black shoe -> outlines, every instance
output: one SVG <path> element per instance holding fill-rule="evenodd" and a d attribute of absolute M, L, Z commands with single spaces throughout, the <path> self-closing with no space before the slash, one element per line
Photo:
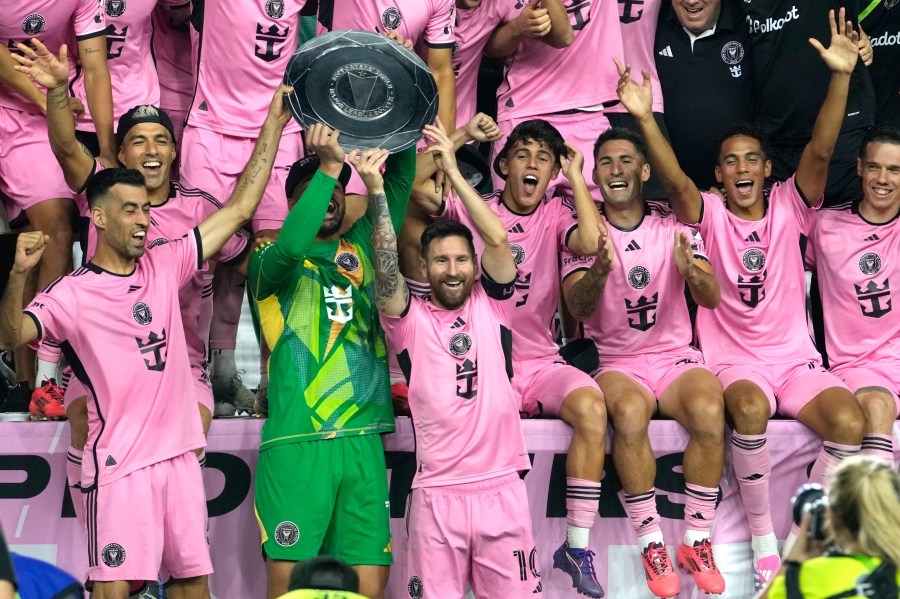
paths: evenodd
<path fill-rule="evenodd" d="M 29 408 L 32 392 L 31 386 L 26 382 L 21 382 L 9 389 L 5 398 L 0 405 L 0 421 L 6 422 L 19 421 L 25 421 L 29 420 Z M 5 385 L 0 384 L 6 391 Z"/>

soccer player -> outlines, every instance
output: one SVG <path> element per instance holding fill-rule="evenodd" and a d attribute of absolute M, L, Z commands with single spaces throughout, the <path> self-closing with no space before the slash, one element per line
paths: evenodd
<path fill-rule="evenodd" d="M 262 110 L 271 89 L 281 81 L 297 44 L 301 13 L 306 1 L 286 2 L 282 0 L 206 0 L 192 3 L 191 23 L 197 69 L 195 90 L 183 134 L 180 171 L 182 183 L 189 188 L 202 189 L 215 197 L 227 198 L 235 186 L 242 168 L 252 151 L 256 135 L 265 116 Z M 218 266 L 214 281 L 215 309 L 210 332 L 211 368 L 212 382 L 220 415 L 233 415 L 235 411 L 252 411 L 256 395 L 243 385 L 237 372 L 234 356 L 239 318 L 245 290 L 245 279 L 231 268 Z M 266 191 L 252 223 L 252 229 L 256 240 L 275 238 L 287 214 L 283 191 L 289 166 L 303 154 L 300 125 L 293 121 L 287 125 Z"/>
<path fill-rule="evenodd" d="M 416 433 L 416 473 L 409 510 L 406 574 L 410 595 L 420 598 L 464 597 L 468 583 L 477 597 L 525 598 L 542 595 L 525 483 L 518 474 L 531 468 L 518 415 L 518 401 L 512 387 L 512 323 L 515 299 L 516 263 L 511 255 L 505 226 L 457 169 L 453 144 L 442 128 L 427 125 L 423 131 L 436 142 L 426 150 L 434 156 L 478 231 L 484 250 L 477 256 L 470 229 L 459 222 L 439 220 L 429 224 L 422 236 L 422 266 L 432 290 L 429 298 L 412 297 L 400 273 L 397 241 L 386 196 L 380 189 L 379 163 L 385 159 L 377 150 L 354 158 L 360 173 L 369 186 L 374 215 L 372 235 L 376 274 L 375 298 L 385 331 L 409 383 L 409 402 Z"/>
<path fill-rule="evenodd" d="M 153 30 L 153 50 L 160 89 L 159 107 L 169 114 L 175 128 L 175 145 L 180 149 L 185 119 L 190 107 L 193 90 L 193 75 L 192 62 L 183 58 L 191 53 L 190 16 L 190 3 L 183 0 L 159 0 L 152 16 Z M 173 168 L 174 177 L 178 176 L 178 160 Z"/>
<path fill-rule="evenodd" d="M 248 278 L 253 296 L 262 303 L 275 296 L 282 319 L 263 319 L 266 339 L 276 339 L 270 360 L 269 415 L 263 427 L 256 477 L 256 506 L 267 565 L 268 597 L 272 599 L 285 592 L 293 562 L 328 553 L 354 566 L 360 575 L 361 593 L 371 598 L 382 598 L 391 558 L 387 479 L 381 435 L 394 430 L 385 347 L 376 307 L 371 234 L 371 210 L 345 233 L 340 233 L 345 211 L 344 187 L 350 176 L 338 139 L 339 132 L 317 124 L 309 128 L 305 142 L 319 157 L 320 167 L 307 181 L 299 200 L 292 208 L 277 241 L 265 244 L 252 255 Z M 411 148 L 389 157 L 383 181 L 396 231 L 401 225 L 414 175 L 415 149 Z M 304 500 L 298 504 L 295 489 L 304 488 Z"/>
<path fill-rule="evenodd" d="M 108 166 L 116 165 L 110 81 L 106 65 L 106 22 L 102 6 L 95 0 L 29 0 L 7 5 L 0 15 L 0 122 L 0 138 L 4 141 L 0 156 L 0 191 L 13 229 L 28 225 L 49 235 L 48 245 L 36 273 L 37 289 L 72 270 L 72 223 L 76 212 L 73 197 L 53 159 L 47 139 L 46 121 L 43 116 L 47 103 L 45 93 L 23 74 L 15 71 L 15 62 L 9 52 L 18 44 L 37 37 L 56 52 L 62 43 L 75 39 L 78 52 L 70 59 L 73 67 L 77 59 L 84 76 L 88 108 L 92 111 L 100 138 L 101 160 Z M 44 343 L 39 351 L 35 380 L 34 354 L 24 347 L 17 354 L 17 374 L 20 381 L 37 387 L 31 398 L 36 405 L 52 404 L 61 411 L 56 383 L 60 356 L 58 348 Z M 32 167 L 36 164 L 46 165 L 37 177 Z M 34 292 L 29 286 L 28 297 Z"/>
<path fill-rule="evenodd" d="M 622 53 L 622 35 L 619 19 L 618 3 L 605 0 L 542 0 L 539 8 L 535 2 L 516 2 L 514 6 L 524 11 L 547 10 L 551 21 L 551 31 L 548 36 L 560 36 L 561 43 L 552 48 L 536 38 L 530 30 L 520 31 L 516 20 L 512 19 L 497 29 L 485 49 L 487 56 L 508 58 L 503 83 L 498 90 L 497 121 L 502 131 L 510 132 L 522 121 L 541 118 L 555 127 L 567 141 L 579 148 L 591 147 L 597 136 L 610 126 L 602 111 L 605 106 L 617 101 L 615 94 L 616 74 L 607 60 Z M 552 192 L 558 184 L 566 191 L 556 192 L 570 195 L 566 179 L 555 178 L 550 187 Z M 495 190 L 504 186 L 503 176 L 495 169 L 493 179 Z M 585 157 L 587 170 L 593 172 L 593 155 Z M 502 156 L 503 146 L 495 142 L 494 157 Z M 560 12 L 566 13 L 569 27 L 565 27 L 565 19 L 555 16 Z M 588 185 L 592 195 L 597 195 L 595 186 L 589 180 Z"/>
<path fill-rule="evenodd" d="M 513 326 L 514 388 L 521 401 L 520 412 L 528 417 L 557 416 L 574 428 L 566 463 L 567 539 L 554 553 L 554 566 L 570 574 L 577 589 L 588 596 L 599 597 L 603 592 L 593 570 L 593 552 L 589 550 L 589 533 L 598 512 L 601 477 L 605 452 L 606 413 L 602 394 L 593 379 L 587 374 L 565 363 L 560 356 L 550 327 L 559 304 L 559 253 L 566 246 L 579 255 L 596 254 L 597 228 L 600 217 L 583 177 L 584 158 L 575 146 L 565 142 L 558 131 L 545 120 L 530 120 L 522 123 L 513 130 L 499 156 L 498 165 L 506 180 L 506 187 L 483 198 L 488 206 L 503 222 L 518 269 Z M 426 213 L 461 222 L 473 230 L 478 230 L 454 193 L 443 199 L 430 180 L 415 190 L 414 198 Z M 546 196 L 546 189 L 561 169 L 575 192 L 575 212 L 563 198 Z M 476 235 L 474 241 L 477 252 L 481 255 L 484 241 Z"/>
<path fill-rule="evenodd" d="M 815 210 L 821 205 L 830 156 L 843 121 L 849 82 L 858 56 L 856 35 L 842 10 L 836 23 L 834 11 L 830 11 L 831 44 L 826 50 L 818 40 L 809 40 L 831 72 L 828 94 L 819 112 L 811 140 L 804 149 L 796 174 L 766 193 L 763 183 L 772 170 L 760 135 L 750 127 L 739 126 L 726 130 L 720 138 L 716 177 L 725 190 L 725 203 L 716 195 L 702 194 L 680 168 L 676 157 L 649 115 L 652 97 L 648 73 L 641 86 L 630 79 L 630 68 L 619 65 L 622 76 L 618 89 L 622 101 L 638 121 L 648 143 L 651 158 L 669 192 L 675 214 L 685 223 L 695 223 L 704 240 L 721 288 L 721 302 L 716 310 L 698 309 L 697 330 L 703 354 L 723 386 L 728 417 L 733 426 L 732 447 L 733 462 L 752 536 L 756 588 L 768 585 L 780 565 L 769 503 L 769 454 L 765 435 L 768 420 L 775 412 L 802 422 L 823 439 L 824 445 L 810 473 L 810 481 L 823 483 L 831 466 L 859 451 L 865 421 L 856 400 L 841 380 L 825 370 L 809 336 L 806 314 L 806 287 L 799 238 L 809 233 Z"/>
<path fill-rule="evenodd" d="M 856 395 L 866 419 L 866 431 L 862 441 L 862 453 L 873 455 L 894 464 L 893 426 L 898 414 L 900 383 L 900 318 L 893 308 L 890 277 L 897 279 L 897 218 L 900 211 L 900 128 L 884 124 L 867 133 L 859 152 L 858 173 L 862 182 L 862 198 L 817 213 L 810 232 L 806 255 L 807 261 L 816 273 L 822 301 L 825 329 L 825 347 L 831 372 L 841 378 Z"/>
<path fill-rule="evenodd" d="M 90 424 L 81 480 L 88 522 L 89 574 L 97 599 L 125 599 L 131 581 L 155 580 L 158 574 L 175 579 L 166 591 L 175 599 L 209 599 L 207 576 L 212 571 L 206 537 L 206 511 L 203 481 L 194 451 L 204 446 L 203 432 L 194 395 L 183 392 L 193 386 L 178 297 L 179 291 L 242 224 L 250 220 L 261 197 L 276 154 L 280 133 L 290 116 L 282 97 L 290 88 L 281 86 L 273 99 L 253 155 L 228 205 L 217 211 L 183 237 L 148 246 L 147 233 L 150 226 L 150 202 L 142 173 L 117 168 L 100 171 L 90 180 L 87 192 L 93 226 L 98 229 L 97 249 L 89 264 L 52 283 L 21 313 L 24 279 L 40 258 L 47 238 L 43 232 L 23 233 L 18 240 L 16 259 L 1 305 L 0 346 L 11 347 L 45 337 L 63 340 L 64 352 L 81 382 L 90 390 L 88 405 Z"/>
<path fill-rule="evenodd" d="M 642 200 L 642 186 L 651 174 L 642 137 L 625 128 L 613 128 L 601 134 L 595 145 L 595 181 L 602 191 L 604 223 L 599 227 L 599 252 L 595 258 L 582 258 L 563 252 L 563 291 L 574 316 L 584 322 L 584 334 L 596 343 L 602 360 L 596 379 L 606 399 L 608 413 L 614 429 L 613 458 L 624 489 L 626 510 L 638 536 L 648 587 L 658 597 L 675 597 L 680 585 L 663 540 L 653 484 L 656 468 L 648 433 L 649 421 L 655 413 L 677 420 L 691 436 L 684 453 L 687 528 L 677 561 L 692 573 L 698 588 L 709 593 L 723 593 L 725 586 L 713 556 L 710 533 L 720 492 L 718 486 L 724 461 L 724 411 L 722 389 L 698 350 L 691 346 L 692 331 L 685 294 L 685 285 L 696 303 L 711 310 L 719 304 L 719 284 L 706 257 L 699 233 L 680 224 L 664 205 Z"/>

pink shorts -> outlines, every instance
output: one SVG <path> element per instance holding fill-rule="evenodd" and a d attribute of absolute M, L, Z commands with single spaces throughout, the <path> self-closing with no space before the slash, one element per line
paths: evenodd
<path fill-rule="evenodd" d="M 201 189 L 226 203 L 236 187 L 241 174 L 252 154 L 255 144 L 255 139 L 230 136 L 202 128 L 186 126 L 183 133 L 180 168 L 181 180 L 185 187 Z M 280 229 L 288 211 L 285 183 L 290 166 L 303 155 L 303 144 L 300 132 L 282 135 L 273 169 L 261 201 L 252 221 L 253 231 Z"/>
<path fill-rule="evenodd" d="M 516 473 L 481 482 L 462 485 L 413 489 L 409 508 L 406 579 L 410 596 L 422 599 L 465 596 L 468 582 L 477 597 L 495 597 L 529 599 L 541 595 L 540 574 L 532 531 L 531 517 L 525 485 Z"/>
<path fill-rule="evenodd" d="M 690 370 L 697 368 L 709 370 L 701 353 L 695 349 L 689 347 L 682 350 L 660 353 L 653 353 L 640 356 L 630 357 L 604 358 L 601 354 L 601 366 L 595 376 L 600 376 L 611 371 L 621 372 L 649 390 L 652 395 L 658 400 L 669 386 L 673 382 L 680 376 Z"/>
<path fill-rule="evenodd" d="M 0 107 L 0 196 L 3 196 L 9 222 L 13 222 L 26 210 L 43 201 L 50 199 L 76 197 L 67 185 L 62 170 L 50 148 L 46 118 L 41 115 Z"/>
<path fill-rule="evenodd" d="M 557 416 L 566 397 L 577 388 L 588 387 L 600 391 L 598 386 L 591 376 L 563 362 L 554 362 L 547 360 L 522 361 L 517 368 L 519 374 L 513 378 L 513 387 L 520 401 L 520 416 L 527 418 Z"/>
<path fill-rule="evenodd" d="M 850 390 L 839 378 L 822 367 L 819 362 L 811 362 L 741 365 L 720 365 L 714 370 L 724 390 L 736 381 L 747 380 L 757 385 L 764 393 L 768 399 L 770 407 L 770 416 L 776 413 L 794 419 L 802 408 L 823 391 L 836 387 Z"/>
<path fill-rule="evenodd" d="M 898 398 L 898 390 L 900 390 L 900 363 L 880 362 L 869 362 L 864 366 L 835 367 L 830 371 L 845 383 L 854 394 L 865 388 L 880 388 L 889 393 L 894 399 L 898 411 L 900 411 L 900 398 Z"/>
<path fill-rule="evenodd" d="M 160 575 L 165 581 L 170 577 L 181 579 L 207 575 L 213 572 L 207 540 L 207 515 L 205 493 L 201 471 L 196 455 L 191 451 L 179 456 L 137 470 L 109 484 L 97 487 L 83 495 L 88 542 L 89 578 L 94 581 L 153 581 Z"/>
<path fill-rule="evenodd" d="M 491 163 L 491 173 L 494 190 L 504 189 L 505 180 L 496 173 L 493 167 L 495 157 L 503 148 L 507 138 L 518 124 L 527 120 L 542 119 L 547 121 L 559 130 L 564 140 L 576 146 L 584 154 L 584 176 L 589 190 L 596 202 L 600 200 L 600 192 L 592 177 L 595 163 L 593 149 L 594 144 L 601 133 L 611 126 L 602 111 L 580 111 L 568 114 L 559 114 L 541 115 L 505 120 L 497 123 L 505 136 L 493 144 Z M 561 171 L 548 187 L 547 194 L 552 195 L 557 187 L 556 195 L 572 196 L 572 191 L 568 180 Z"/>

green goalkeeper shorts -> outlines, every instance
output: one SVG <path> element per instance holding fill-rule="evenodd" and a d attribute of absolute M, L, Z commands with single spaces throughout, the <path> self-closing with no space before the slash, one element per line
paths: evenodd
<path fill-rule="evenodd" d="M 392 560 L 389 501 L 384 453 L 380 435 L 369 434 L 278 445 L 261 451 L 256 469 L 255 506 L 265 555 L 273 559 L 299 561 L 325 554 L 336 557 L 352 565 L 390 565 Z"/>

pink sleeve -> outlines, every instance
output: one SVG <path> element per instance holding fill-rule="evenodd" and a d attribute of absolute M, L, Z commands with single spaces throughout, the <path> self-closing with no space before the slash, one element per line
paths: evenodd
<path fill-rule="evenodd" d="M 249 234 L 243 229 L 239 229 L 216 253 L 212 259 L 218 262 L 227 263 L 239 261 L 246 254 L 250 247 L 251 241 Z"/>
<path fill-rule="evenodd" d="M 504 23 L 511 21 L 517 17 L 518 17 L 527 5 L 527 3 L 523 0 L 496 0 L 498 4 L 502 3 L 506 5 L 500 9 L 501 17 L 501 21 Z"/>
<path fill-rule="evenodd" d="M 198 228 L 194 228 L 181 238 L 172 240 L 158 239 L 155 246 L 151 247 L 149 251 L 153 252 L 151 260 L 161 261 L 160 272 L 171 272 L 175 274 L 179 288 L 187 283 L 203 265 L 202 239 Z"/>
<path fill-rule="evenodd" d="M 467 214 L 464 206 L 462 206 L 461 201 L 456 197 L 452 190 L 442 204 L 441 211 L 436 216 L 441 219 L 461 222 L 461 214 Z"/>
<path fill-rule="evenodd" d="M 77 40 L 84 40 L 104 34 L 107 26 L 103 7 L 103 3 L 96 0 L 78 0 L 74 21 L 74 28 Z M 70 49 L 70 55 L 74 50 Z"/>
<path fill-rule="evenodd" d="M 566 247 L 563 247 L 561 254 L 561 265 L 560 276 L 561 280 L 565 280 L 570 275 L 576 272 L 589 269 L 593 264 L 595 260 L 595 256 L 581 256 L 574 253 Z"/>
<path fill-rule="evenodd" d="M 63 340 L 68 339 L 70 335 L 67 329 L 68 322 L 77 322 L 77 300 L 71 292 L 69 285 L 63 282 L 65 278 L 60 278 L 50 284 L 41 292 L 36 295 L 34 299 L 23 312 L 28 315 L 34 320 L 38 330 L 38 338 L 30 344 L 36 350 L 42 339 Z"/>
<path fill-rule="evenodd" d="M 689 240 L 695 257 L 700 258 L 704 260 L 709 261 L 705 248 L 705 244 L 698 228 L 679 223 L 679 227 L 687 236 Z"/>
<path fill-rule="evenodd" d="M 696 226 L 701 235 L 708 237 L 716 219 L 720 218 L 720 212 L 727 210 L 722 199 L 715 194 L 707 192 L 701 192 L 702 208 L 700 221 Z"/>
<path fill-rule="evenodd" d="M 408 294 L 408 305 L 404 313 L 398 316 L 390 316 L 380 313 L 380 320 L 389 346 L 394 348 L 399 351 L 407 348 L 411 340 L 414 336 L 415 326 L 415 321 L 418 314 L 418 311 L 422 309 L 421 302 L 426 301 L 418 297 Z"/>
<path fill-rule="evenodd" d="M 790 201 L 791 207 L 803 234 L 808 235 L 814 219 L 816 211 L 811 205 L 821 205 L 821 197 L 804 199 L 796 183 L 795 179 L 796 175 L 792 175 L 789 179 L 780 184 L 776 184 L 772 189 L 771 194 L 779 193 L 779 198 L 782 194 L 786 196 L 783 200 Z M 770 194 L 770 203 L 773 201 Z M 808 204 L 806 200 L 810 200 Z"/>
<path fill-rule="evenodd" d="M 453 46 L 454 40 L 453 30 L 454 18 L 455 4 L 454 0 L 432 0 L 432 8 L 431 15 L 428 21 L 424 35 L 425 42 L 429 47 L 440 48 L 448 48 Z"/>
<path fill-rule="evenodd" d="M 556 233 L 558 238 L 558 247 L 562 248 L 568 246 L 568 242 L 570 235 L 574 232 L 578 225 L 577 218 L 577 214 L 567 203 L 560 198 L 555 198 L 551 201 L 558 202 L 557 229 Z"/>

